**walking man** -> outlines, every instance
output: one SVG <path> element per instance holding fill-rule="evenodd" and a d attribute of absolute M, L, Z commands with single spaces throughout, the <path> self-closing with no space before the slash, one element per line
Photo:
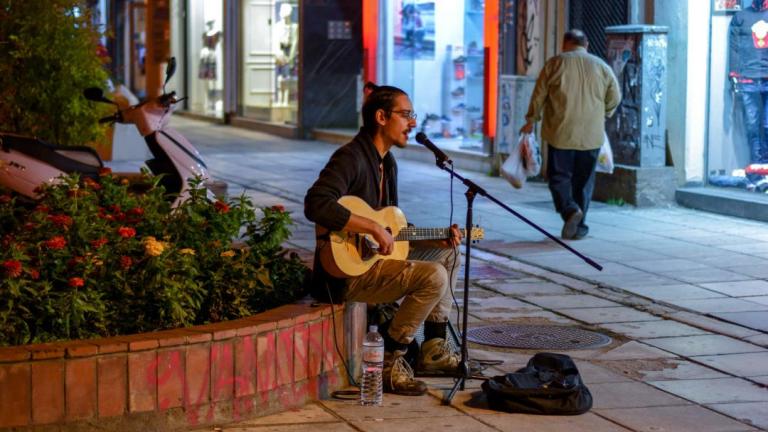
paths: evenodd
<path fill-rule="evenodd" d="M 531 133 L 535 122 L 543 119 L 541 136 L 548 144 L 547 176 L 556 211 L 560 214 L 564 222 L 561 234 L 563 239 L 580 239 L 587 235 L 589 229 L 585 222 L 594 187 L 596 161 L 604 138 L 604 120 L 613 114 L 621 99 L 617 80 L 610 67 L 601 59 L 587 52 L 588 42 L 586 35 L 580 30 L 572 29 L 565 33 L 562 46 L 562 53 L 548 60 L 538 77 L 525 119 L 527 123 L 521 128 L 520 133 Z"/>
<path fill-rule="evenodd" d="M 351 142 L 335 151 L 315 182 L 306 193 L 304 215 L 319 226 L 313 274 L 313 285 L 316 299 L 331 296 L 330 301 L 357 301 L 371 304 L 392 303 L 402 298 L 402 302 L 389 327 L 383 333 L 385 352 L 383 376 L 384 391 L 405 395 L 422 395 L 428 390 L 424 382 L 417 380 L 405 356 L 419 326 L 424 323 L 424 338 L 417 365 L 417 371 L 432 375 L 457 373 L 460 360 L 459 354 L 451 350 L 446 340 L 447 323 L 452 304 L 452 292 L 460 263 L 457 248 L 461 240 L 461 234 L 456 225 L 451 227 L 451 239 L 413 242 L 407 260 L 379 260 L 363 274 L 345 279 L 334 278 L 324 269 L 320 255 L 328 242 L 328 230 L 367 234 L 377 242 L 379 255 L 390 255 L 394 247 L 393 234 L 373 220 L 353 213 L 337 202 L 344 195 L 358 196 L 374 209 L 397 205 L 397 168 L 394 157 L 389 150 L 394 147 L 406 147 L 409 134 L 416 125 L 416 114 L 406 93 L 396 87 L 372 85 L 362 108 L 363 126 Z"/>

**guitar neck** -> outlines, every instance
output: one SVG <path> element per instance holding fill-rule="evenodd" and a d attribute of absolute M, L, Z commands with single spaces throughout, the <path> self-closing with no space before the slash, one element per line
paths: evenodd
<path fill-rule="evenodd" d="M 449 238 L 450 228 L 422 228 L 408 227 L 402 229 L 394 239 L 396 241 L 407 241 L 430 240 L 445 239 Z M 460 229 L 462 236 L 466 236 L 465 229 Z"/>

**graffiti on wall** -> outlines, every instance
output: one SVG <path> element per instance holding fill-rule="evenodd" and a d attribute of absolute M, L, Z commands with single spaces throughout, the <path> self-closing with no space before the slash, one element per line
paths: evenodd
<path fill-rule="evenodd" d="M 544 18 L 543 3 L 539 0 L 521 0 L 518 2 L 517 19 L 517 48 L 516 69 L 517 75 L 537 75 L 543 66 L 544 62 L 543 38 L 542 35 L 544 28 Z"/>
<path fill-rule="evenodd" d="M 639 166 L 640 160 L 641 110 L 642 101 L 641 88 L 642 73 L 638 52 L 639 36 L 635 35 L 613 38 L 608 42 L 607 53 L 607 58 L 618 80 L 622 96 L 622 100 L 614 115 L 605 127 L 612 143 L 615 162 L 620 163 Z"/>

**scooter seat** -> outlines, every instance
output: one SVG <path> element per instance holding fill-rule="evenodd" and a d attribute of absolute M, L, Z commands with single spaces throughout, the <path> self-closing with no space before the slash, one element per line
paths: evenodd
<path fill-rule="evenodd" d="M 7 133 L 0 133 L 0 150 L 8 152 L 15 151 L 39 160 L 60 170 L 65 173 L 79 173 L 85 176 L 92 177 L 97 176 L 100 169 L 104 166 L 102 161 L 94 149 L 84 146 L 63 146 L 48 144 L 36 138 Z"/>

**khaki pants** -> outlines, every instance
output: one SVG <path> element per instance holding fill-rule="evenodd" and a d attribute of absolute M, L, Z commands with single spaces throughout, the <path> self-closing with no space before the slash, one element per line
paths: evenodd
<path fill-rule="evenodd" d="M 424 321 L 443 322 L 448 320 L 453 300 L 452 290 L 455 286 L 462 257 L 455 248 L 428 249 L 412 248 L 407 261 L 385 260 L 379 261 L 367 272 L 360 276 L 347 279 L 346 284 L 347 288 L 346 295 L 347 300 L 373 304 L 394 302 L 402 298 L 402 302 L 389 328 L 389 336 L 401 343 L 411 343 L 418 328 Z"/>

